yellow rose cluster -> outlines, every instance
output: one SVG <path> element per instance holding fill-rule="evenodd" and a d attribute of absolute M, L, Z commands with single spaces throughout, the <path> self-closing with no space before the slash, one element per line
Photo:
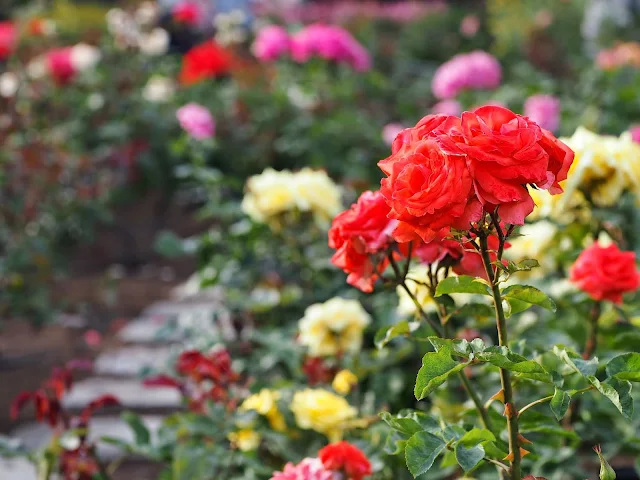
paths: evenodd
<path fill-rule="evenodd" d="M 240 411 L 255 411 L 259 414 L 267 418 L 267 419 L 272 429 L 279 432 L 284 432 L 286 429 L 286 423 L 282 413 L 278 410 L 277 402 L 281 397 L 280 392 L 268 389 L 263 389 L 258 393 L 250 396 L 244 401 L 240 407 Z"/>
<path fill-rule="evenodd" d="M 277 217 L 284 213 L 294 211 L 311 212 L 318 223 L 326 226 L 342 209 L 340 189 L 324 171 L 304 168 L 296 172 L 292 172 L 288 170 L 278 171 L 267 167 L 261 174 L 249 178 L 246 185 L 246 192 L 242 202 L 242 210 L 256 222 L 272 224 Z"/>
<path fill-rule="evenodd" d="M 578 191 L 583 192 L 597 206 L 606 207 L 614 205 L 625 191 L 631 191 L 636 195 L 640 195 L 640 146 L 633 141 L 629 132 L 625 132 L 619 137 L 596 134 L 580 126 L 576 131 L 573 136 L 562 140 L 575 151 L 575 158 L 563 187 L 565 191 L 563 197 L 570 198 Z"/>
<path fill-rule="evenodd" d="M 308 348 L 310 355 L 315 356 L 334 356 L 340 353 L 356 353 L 361 349 L 364 329 L 371 322 L 371 318 L 358 301 L 335 297 L 324 303 L 313 304 L 306 309 L 304 317 L 299 321 L 299 342 Z"/>
<path fill-rule="evenodd" d="M 357 410 L 353 407 L 342 397 L 323 389 L 306 389 L 295 393 L 290 408 L 294 415 L 297 425 L 303 429 L 310 429 L 326 435 L 330 442 L 335 442 L 341 440 L 345 430 L 361 425 L 357 418 Z"/>

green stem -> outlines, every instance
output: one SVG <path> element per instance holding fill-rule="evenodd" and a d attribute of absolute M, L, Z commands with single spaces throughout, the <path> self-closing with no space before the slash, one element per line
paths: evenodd
<path fill-rule="evenodd" d="M 527 410 L 539 404 L 541 404 L 549 401 L 553 399 L 553 395 L 552 395 L 545 397 L 530 403 L 519 410 L 518 414 L 519 416 L 521 415 Z"/>
<path fill-rule="evenodd" d="M 583 358 L 587 360 L 594 356 L 597 348 L 598 325 L 598 321 L 601 313 L 601 302 L 596 302 L 593 306 L 589 320 L 587 340 L 586 339 L 585 348 L 583 354 Z"/>
<path fill-rule="evenodd" d="M 509 371 L 500 367 L 500 376 L 502 389 L 504 393 L 505 407 L 505 415 L 507 419 L 510 455 L 514 458 L 511 463 L 510 476 L 511 480 L 521 480 L 521 457 L 519 439 L 518 412 L 515 405 L 513 392 L 511 382 L 511 376 Z M 491 285 L 496 315 L 496 323 L 498 332 L 499 346 L 508 346 L 508 337 L 506 325 L 506 320 L 502 304 L 502 299 L 498 281 L 492 266 L 489 252 L 487 236 L 486 232 L 481 232 L 480 238 L 480 251 L 487 276 Z M 503 250 L 505 238 L 501 233 L 499 253 Z M 496 229 L 501 231 L 499 223 L 495 222 Z M 497 261 L 502 261 L 499 257 Z"/>

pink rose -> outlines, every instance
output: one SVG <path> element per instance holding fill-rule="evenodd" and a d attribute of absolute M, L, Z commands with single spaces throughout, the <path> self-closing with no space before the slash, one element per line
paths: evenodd
<path fill-rule="evenodd" d="M 556 131 L 560 123 L 560 100 L 553 95 L 533 95 L 526 100 L 524 106 L 524 115 L 528 117 L 544 129 L 551 131 Z"/>
<path fill-rule="evenodd" d="M 477 89 L 495 89 L 500 85 L 502 74 L 501 66 L 495 57 L 486 52 L 479 51 L 457 55 L 439 67 L 432 80 L 432 89 L 436 98 L 442 99 L 455 98 L 462 90 Z"/>
<path fill-rule="evenodd" d="M 392 123 L 385 125 L 382 131 L 382 137 L 385 143 L 390 146 L 392 145 L 397 135 L 405 128 L 402 124 L 396 123 Z"/>
<path fill-rule="evenodd" d="M 435 104 L 432 108 L 432 114 L 438 114 L 458 116 L 462 113 L 462 107 L 458 101 L 450 99 L 451 100 L 443 100 Z"/>
<path fill-rule="evenodd" d="M 192 137 L 198 140 L 201 140 L 213 137 L 215 132 L 215 121 L 209 110 L 201 105 L 194 103 L 190 103 L 178 109 L 176 115 L 181 127 Z"/>

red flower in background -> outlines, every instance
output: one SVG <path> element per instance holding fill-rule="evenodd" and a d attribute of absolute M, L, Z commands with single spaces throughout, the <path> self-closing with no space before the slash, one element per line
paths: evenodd
<path fill-rule="evenodd" d="M 4 60 L 10 56 L 16 48 L 17 44 L 17 30 L 15 26 L 12 22 L 0 22 L 0 61 Z"/>
<path fill-rule="evenodd" d="M 189 407 L 192 411 L 203 412 L 207 401 L 219 403 L 226 402 L 230 405 L 234 404 L 229 392 L 229 387 L 239 381 L 239 374 L 232 369 L 230 354 L 225 350 L 220 350 L 206 354 L 196 350 L 189 350 L 182 353 L 177 360 L 176 365 L 177 379 L 166 375 L 161 375 L 145 379 L 144 385 L 150 387 L 173 387 L 178 389 L 186 400 Z"/>
<path fill-rule="evenodd" d="M 307 357 L 302 366 L 302 370 L 306 376 L 310 386 L 321 384 L 326 384 L 330 382 L 336 374 L 338 369 L 335 367 L 331 367 L 326 364 L 323 358 L 319 357 Z"/>
<path fill-rule="evenodd" d="M 194 47 L 184 55 L 182 67 L 180 74 L 180 81 L 185 85 L 191 85 L 208 78 L 213 78 L 222 76 L 226 74 L 231 70 L 233 59 L 232 53 L 212 41 L 208 41 Z"/>
<path fill-rule="evenodd" d="M 477 252 L 470 241 L 462 244 L 463 249 L 462 256 L 457 264 L 453 268 L 454 272 L 459 275 L 465 275 L 483 278 L 488 280 L 481 254 Z M 487 241 L 491 262 L 495 262 L 497 259 L 497 251 L 499 247 L 499 240 L 497 236 L 493 235 L 487 238 Z M 509 248 L 510 244 L 506 242 L 504 248 Z M 507 263 L 503 259 L 503 263 Z"/>
<path fill-rule="evenodd" d="M 603 247 L 595 243 L 581 253 L 570 270 L 570 280 L 595 300 L 608 300 L 618 304 L 623 302 L 623 293 L 636 291 L 640 285 L 640 272 L 637 270 L 635 252 L 620 251 L 616 245 L 612 244 L 607 247 Z"/>
<path fill-rule="evenodd" d="M 198 24 L 203 14 L 201 6 L 194 2 L 188 1 L 184 1 L 175 5 L 172 10 L 172 18 L 177 22 L 192 26 Z"/>
<path fill-rule="evenodd" d="M 346 480 L 361 480 L 372 473 L 370 462 L 362 451 L 353 445 L 345 441 L 341 441 L 327 446 L 319 451 L 319 457 L 326 469 L 336 471 L 346 475 Z"/>

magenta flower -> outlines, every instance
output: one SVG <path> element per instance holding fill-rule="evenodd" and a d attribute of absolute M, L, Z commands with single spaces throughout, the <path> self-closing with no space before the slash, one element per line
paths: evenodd
<path fill-rule="evenodd" d="M 480 50 L 469 53 L 456 55 L 437 69 L 432 81 L 432 90 L 437 99 L 452 99 L 464 90 L 483 89 L 495 89 L 500 85 L 502 74 L 501 66 L 495 57 L 486 52 Z"/>
<path fill-rule="evenodd" d="M 631 135 L 632 140 L 636 143 L 640 143 L 640 125 L 636 125 L 631 127 L 629 131 Z"/>
<path fill-rule="evenodd" d="M 332 472 L 325 469 L 321 460 L 317 458 L 306 458 L 297 465 L 294 465 L 290 463 L 287 464 L 282 472 L 274 472 L 274 473 L 270 480 L 337 480 L 338 477 Z"/>
<path fill-rule="evenodd" d="M 524 108 L 524 115 L 528 117 L 535 122 L 542 128 L 552 131 L 556 131 L 560 123 L 560 113 L 561 107 L 559 98 L 549 95 L 540 94 L 531 96 L 525 101 Z"/>
<path fill-rule="evenodd" d="M 441 114 L 446 115 L 459 116 L 462 112 L 462 107 L 460 103 L 455 100 L 450 99 L 448 100 L 443 100 L 435 104 L 432 108 L 431 113 L 434 114 Z"/>
<path fill-rule="evenodd" d="M 339 26 L 318 24 L 313 24 L 304 28 L 294 35 L 291 45 L 292 55 L 295 60 L 302 63 L 316 56 L 324 59 L 347 64 L 358 71 L 368 71 L 371 67 L 371 60 L 368 51 L 347 31 Z"/>
<path fill-rule="evenodd" d="M 215 121 L 209 110 L 201 105 L 194 103 L 190 103 L 178 109 L 176 115 L 181 127 L 192 137 L 198 140 L 201 140 L 213 137 L 215 132 Z"/>
<path fill-rule="evenodd" d="M 273 61 L 290 52 L 291 41 L 287 31 L 283 27 L 275 25 L 271 25 L 263 28 L 258 33 L 252 48 L 255 57 L 264 62 Z"/>
<path fill-rule="evenodd" d="M 392 145 L 395 139 L 400 132 L 406 128 L 403 125 L 398 123 L 392 123 L 385 125 L 382 131 L 382 137 L 385 143 L 390 146 Z"/>

